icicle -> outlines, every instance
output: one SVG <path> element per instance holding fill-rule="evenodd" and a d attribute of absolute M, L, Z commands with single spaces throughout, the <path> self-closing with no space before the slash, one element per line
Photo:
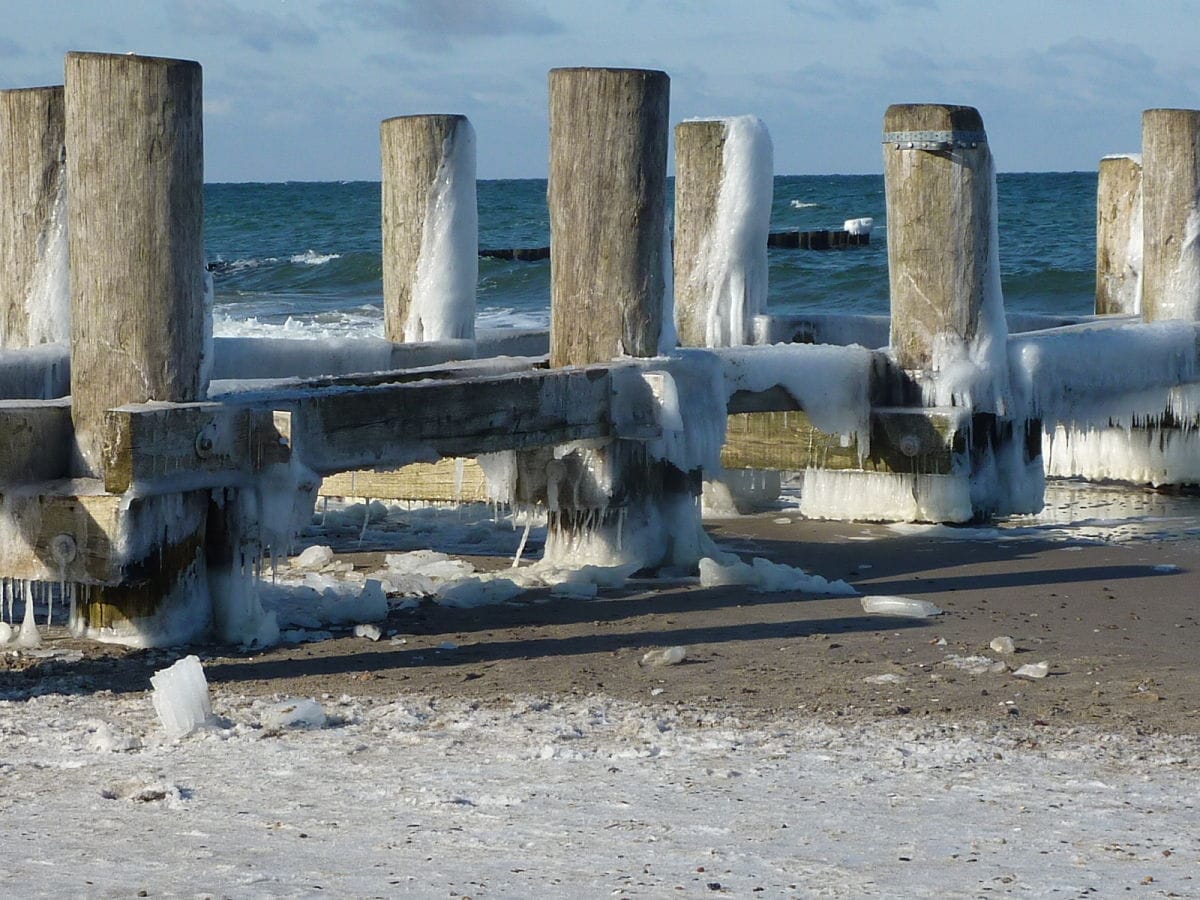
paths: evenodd
<path fill-rule="evenodd" d="M 358 540 L 360 545 L 364 542 L 366 533 L 370 522 L 370 498 L 364 498 L 364 519 Z"/>
<path fill-rule="evenodd" d="M 464 466 L 465 460 L 461 457 L 455 457 L 454 488 L 454 498 L 456 502 L 461 502 L 463 481 L 464 477 Z"/>
<path fill-rule="evenodd" d="M 532 524 L 532 519 L 528 518 L 525 524 L 524 530 L 515 554 L 511 567 L 517 568 L 526 545 L 527 540 L 529 536 Z"/>
<path fill-rule="evenodd" d="M 42 642 L 34 614 L 34 606 L 31 590 L 26 596 L 24 619 L 16 643 L 23 648 L 30 649 L 40 647 Z"/>

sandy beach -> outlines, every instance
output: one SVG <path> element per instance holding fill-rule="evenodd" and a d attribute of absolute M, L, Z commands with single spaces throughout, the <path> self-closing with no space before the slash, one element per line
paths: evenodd
<path fill-rule="evenodd" d="M 33 659 L 8 652 L 0 679 L 0 808 L 8 849 L 0 886 L 29 895 L 313 896 L 329 891 L 352 896 L 743 896 L 762 891 L 807 896 L 1110 896 L 1130 890 L 1157 896 L 1193 896 L 1200 846 L 1194 836 L 1200 709 L 1194 539 L 1092 543 L 978 529 L 955 530 L 807 521 L 785 510 L 707 523 L 721 547 L 850 581 L 861 593 L 929 600 L 945 612 L 929 620 L 866 615 L 858 597 L 823 597 L 636 581 L 591 600 L 553 598 L 537 590 L 499 606 L 453 610 L 430 602 L 389 615 L 379 642 L 351 636 L 242 654 L 215 646 L 142 652 L 75 641 L 55 626 L 45 645 L 60 655 Z M 150 706 L 148 678 L 188 651 L 204 660 L 216 726 L 176 742 L 167 739 Z M 297 725 L 279 717 L 299 699 L 316 700 L 325 719 Z M 646 652 L 680 644 L 688 653 L 678 666 L 642 665 Z M 135 834 L 156 851 L 128 859 L 120 849 Z M 381 551 L 341 555 L 367 571 L 379 565 Z M 1046 678 L 1016 677 L 1013 669 L 1044 661 Z M 505 557 L 475 557 L 480 569 L 508 566 Z M 1017 652 L 997 653 L 989 644 L 1010 635 Z"/>

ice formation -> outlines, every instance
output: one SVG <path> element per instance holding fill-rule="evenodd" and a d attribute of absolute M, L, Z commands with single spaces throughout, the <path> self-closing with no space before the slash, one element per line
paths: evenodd
<path fill-rule="evenodd" d="M 1179 245 L 1179 256 L 1162 285 L 1160 295 L 1156 300 L 1156 308 L 1160 318 L 1196 321 L 1200 318 L 1200 198 L 1195 198 L 1189 210 L 1185 225 L 1183 239 Z"/>
<path fill-rule="evenodd" d="M 863 611 L 869 614 L 916 618 L 928 618 L 942 614 L 942 610 L 929 601 L 896 596 L 873 595 L 862 597 L 860 601 Z"/>
<path fill-rule="evenodd" d="M 408 315 L 404 328 L 405 341 L 436 341 L 474 337 L 478 267 L 478 215 L 476 195 L 475 131 L 468 120 L 461 118 L 456 121 L 453 132 L 444 142 L 435 180 L 429 191 L 421 245 Z"/>
<path fill-rule="evenodd" d="M 170 738 L 177 739 L 185 736 L 206 725 L 212 717 L 207 681 L 198 656 L 190 655 L 151 676 L 152 702 L 159 719 Z"/>
<path fill-rule="evenodd" d="M 722 561 L 706 557 L 699 562 L 700 582 L 703 587 L 746 586 L 760 592 L 777 592 L 792 591 L 819 594 L 847 596 L 856 595 L 857 591 L 843 580 L 830 581 L 821 576 L 808 574 L 801 569 L 757 557 L 749 564 L 729 559 L 727 554 Z"/>
<path fill-rule="evenodd" d="M 807 344 L 781 344 L 769 347 L 731 348 L 714 351 L 724 365 L 725 388 L 727 399 L 739 391 L 761 392 L 775 386 L 783 387 L 797 402 L 814 426 L 827 433 L 848 435 L 856 438 L 865 453 L 869 447 L 870 429 L 870 411 L 869 388 L 874 357 L 873 352 L 858 346 L 841 347 Z"/>
<path fill-rule="evenodd" d="M 983 293 L 975 335 L 966 340 L 954 333 L 932 335 L 932 375 L 923 385 L 925 406 L 962 406 L 977 412 L 990 412 L 1002 415 L 1012 415 L 1008 389 L 1007 322 L 1004 309 L 999 258 L 998 212 L 994 161 L 987 145 L 982 144 L 986 155 L 985 170 L 979 175 L 990 181 L 990 195 L 986 268 L 982 278 Z"/>
<path fill-rule="evenodd" d="M 57 178 L 56 195 L 48 223 L 38 242 L 38 259 L 33 271 L 26 303 L 28 345 L 65 342 L 70 339 L 70 310 L 66 176 L 65 167 L 60 167 Z"/>
<path fill-rule="evenodd" d="M 844 221 L 843 229 L 850 235 L 869 235 L 873 229 L 874 223 L 874 219 L 870 217 L 861 217 Z"/>
<path fill-rule="evenodd" d="M 930 475 L 848 470 L 808 469 L 805 473 L 800 509 L 806 517 L 820 519 L 878 521 L 939 522 L 967 522 L 973 518 L 970 478 L 965 475 Z"/>
<path fill-rule="evenodd" d="M 773 148 L 768 129 L 758 117 L 748 115 L 723 119 L 724 135 L 721 175 L 716 211 L 696 268 L 708 296 L 705 318 L 705 343 L 709 347 L 742 345 L 748 342 L 752 317 L 765 311 L 767 291 L 767 245 L 773 189 Z"/>

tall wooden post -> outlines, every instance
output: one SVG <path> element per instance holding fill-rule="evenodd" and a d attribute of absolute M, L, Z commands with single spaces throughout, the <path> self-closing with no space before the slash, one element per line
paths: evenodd
<path fill-rule="evenodd" d="M 683 121 L 675 126 L 675 214 L 673 279 L 675 324 L 681 346 L 702 347 L 706 345 L 706 327 L 710 291 L 703 268 L 706 247 L 716 216 L 723 169 L 723 155 L 726 133 L 725 122 L 720 119 Z"/>
<path fill-rule="evenodd" d="M 55 253 L 54 240 L 65 233 L 64 130 L 63 87 L 53 86 L 0 91 L 0 273 L 0 347 L 19 348 L 47 341 L 65 339 L 65 322 L 53 321 L 64 306 L 51 292 L 66 288 L 65 272 L 54 272 L 48 254 Z M 31 310 L 31 304 L 53 307 Z"/>
<path fill-rule="evenodd" d="M 885 113 L 883 146 L 888 234 L 888 255 L 891 307 L 891 345 L 899 365 L 905 369 L 929 369 L 937 343 L 950 339 L 968 343 L 977 335 L 984 300 L 991 238 L 992 166 L 982 119 L 973 107 L 932 104 L 891 105 Z"/>
<path fill-rule="evenodd" d="M 606 361 L 620 355 L 655 356 L 663 324 L 665 194 L 668 133 L 669 78 L 664 72 L 632 69 L 576 68 L 552 70 L 549 75 L 550 111 L 550 162 L 548 196 L 551 236 L 551 366 L 578 365 Z"/>
<path fill-rule="evenodd" d="M 153 400 L 183 402 L 204 398 L 200 369 L 204 338 L 203 183 L 201 69 L 196 62 L 125 55 L 70 53 L 66 57 L 65 108 L 68 158 L 72 413 L 77 445 L 77 475 L 104 475 L 105 413 L 116 406 Z M 89 631 L 112 628 L 140 641 L 176 642 L 206 631 L 212 618 L 205 587 L 204 547 L 208 491 L 143 497 L 124 507 L 109 540 L 125 566 L 120 585 L 91 589 L 81 625 Z"/>
<path fill-rule="evenodd" d="M 1129 155 L 1115 155 L 1101 158 L 1098 172 L 1097 205 L 1095 313 L 1099 315 L 1116 314 L 1135 314 L 1140 312 L 1142 277 L 1142 165 L 1140 157 Z"/>
<path fill-rule="evenodd" d="M 445 340 L 474 337 L 475 299 L 478 275 L 478 250 L 474 135 L 468 119 L 461 115 L 415 115 L 385 119 L 381 124 L 383 285 L 386 338 L 392 342 Z"/>
<path fill-rule="evenodd" d="M 1145 322 L 1172 319 L 1200 320 L 1200 200 L 1200 110 L 1182 109 L 1152 109 L 1143 112 L 1142 122 L 1143 164 L 1143 270 L 1142 315 Z"/>
<path fill-rule="evenodd" d="M 204 336 L 203 178 L 201 68 L 196 62 L 135 56 L 72 52 L 66 58 L 66 137 L 70 155 L 68 165 L 72 328 L 72 411 L 82 471 L 96 476 L 102 469 L 102 424 L 105 411 L 119 405 L 152 400 L 189 402 L 203 398 L 200 365 Z"/>

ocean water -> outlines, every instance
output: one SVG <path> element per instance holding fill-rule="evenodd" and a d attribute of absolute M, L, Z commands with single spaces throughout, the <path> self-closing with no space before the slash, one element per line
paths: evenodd
<path fill-rule="evenodd" d="M 382 332 L 379 185 L 376 181 L 335 183 L 215 184 L 206 186 L 206 251 L 216 284 L 216 330 L 218 334 L 350 335 Z M 888 301 L 885 204 L 882 175 L 842 176 L 776 176 L 771 229 L 839 229 L 846 219 L 868 216 L 876 220 L 870 246 L 839 251 L 770 250 L 769 312 L 824 311 L 887 313 Z M 1012 311 L 1083 314 L 1093 311 L 1096 173 L 1025 173 L 998 175 L 1000 254 L 1006 308 Z M 540 247 L 550 243 L 544 179 L 480 181 L 478 187 L 481 248 Z M 549 322 L 549 262 L 517 262 L 480 259 L 479 320 L 482 325 L 540 326 Z"/>

